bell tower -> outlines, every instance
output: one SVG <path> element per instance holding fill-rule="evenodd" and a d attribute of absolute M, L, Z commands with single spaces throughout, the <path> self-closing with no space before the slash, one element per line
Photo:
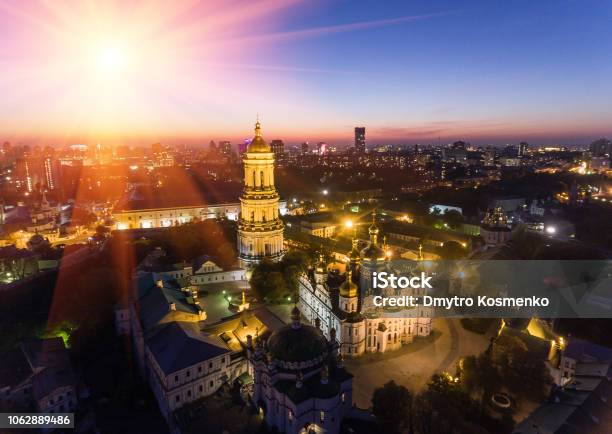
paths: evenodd
<path fill-rule="evenodd" d="M 281 259 L 284 253 L 283 234 L 284 227 L 279 215 L 279 196 L 276 190 L 274 180 L 274 155 L 271 149 L 261 136 L 261 126 L 258 120 L 255 125 L 255 136 L 249 145 L 243 159 L 244 171 L 244 189 L 240 198 L 241 206 L 241 211 L 238 224 L 238 241 L 239 261 L 241 266 L 247 268 L 258 263 L 266 257 L 276 262 Z"/>

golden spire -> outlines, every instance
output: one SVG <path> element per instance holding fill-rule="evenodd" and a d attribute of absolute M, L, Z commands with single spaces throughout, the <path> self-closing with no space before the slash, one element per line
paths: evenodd
<path fill-rule="evenodd" d="M 242 291 L 242 305 L 245 305 L 246 303 L 245 291 Z"/>
<path fill-rule="evenodd" d="M 259 119 L 259 115 L 257 115 L 257 118 L 255 126 L 255 136 L 257 137 L 261 137 L 261 125 Z"/>

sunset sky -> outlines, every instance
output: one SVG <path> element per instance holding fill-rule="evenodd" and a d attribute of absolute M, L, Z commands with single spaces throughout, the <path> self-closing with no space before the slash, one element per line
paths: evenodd
<path fill-rule="evenodd" d="M 455 0 L 441 1 L 319 0 L 93 1 L 66 1 L 0 0 L 0 139 L 17 143 L 62 145 L 79 142 L 150 144 L 155 141 L 201 143 L 221 139 L 240 140 L 251 136 L 255 117 L 259 113 L 266 139 L 281 138 L 290 143 L 324 140 L 339 145 L 350 143 L 355 125 L 366 125 L 368 143 L 433 143 L 463 139 L 478 143 L 503 143 L 527 140 L 533 143 L 585 143 L 602 136 L 612 136 L 612 2 L 607 0 Z"/>

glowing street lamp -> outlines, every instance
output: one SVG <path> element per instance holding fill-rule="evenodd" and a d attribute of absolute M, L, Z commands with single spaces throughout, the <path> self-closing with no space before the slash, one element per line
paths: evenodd
<path fill-rule="evenodd" d="M 353 228 L 354 224 L 352 220 L 348 220 L 344 222 L 346 223 L 344 224 L 347 229 L 349 229 Z"/>

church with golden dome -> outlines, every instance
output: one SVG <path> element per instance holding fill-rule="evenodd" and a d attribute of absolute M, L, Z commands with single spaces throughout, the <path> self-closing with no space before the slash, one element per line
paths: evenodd
<path fill-rule="evenodd" d="M 240 267 L 249 268 L 266 258 L 275 261 L 280 260 L 284 253 L 283 231 L 284 227 L 279 215 L 279 196 L 275 187 L 274 174 L 274 153 L 261 135 L 261 125 L 258 119 L 255 126 L 255 136 L 248 146 L 243 158 L 244 174 L 244 189 L 240 198 L 241 210 L 238 222 L 238 247 Z"/>
<path fill-rule="evenodd" d="M 299 306 L 302 313 L 312 324 L 317 324 L 325 336 L 333 334 L 338 338 L 340 354 L 345 357 L 358 357 L 366 353 L 385 352 L 399 349 L 402 345 L 411 343 L 416 336 L 427 336 L 431 333 L 432 325 L 431 309 L 424 307 L 408 307 L 392 313 L 384 312 L 372 302 L 376 295 L 409 295 L 420 296 L 419 290 L 409 289 L 402 290 L 378 289 L 372 287 L 372 277 L 374 272 L 394 272 L 392 263 L 387 255 L 385 246 L 379 242 L 380 231 L 374 215 L 369 231 L 369 243 L 360 251 L 358 240 L 354 237 L 351 250 L 347 255 L 349 259 L 344 276 L 329 270 L 321 255 L 311 275 L 299 278 Z M 412 266 L 415 272 L 420 269 L 421 261 L 415 261 Z"/>

